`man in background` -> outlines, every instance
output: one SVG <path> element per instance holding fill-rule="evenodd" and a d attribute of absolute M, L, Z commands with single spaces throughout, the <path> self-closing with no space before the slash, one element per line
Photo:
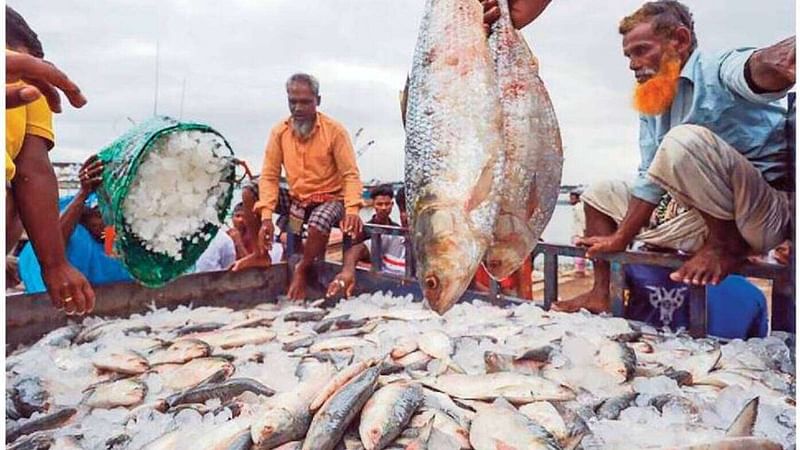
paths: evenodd
<path fill-rule="evenodd" d="M 329 285 L 325 297 L 332 297 L 342 293 L 346 298 L 352 296 L 356 286 L 356 269 L 359 262 L 370 262 L 372 249 L 371 240 L 356 244 L 345 253 L 342 265 L 342 270 Z M 406 254 L 406 236 L 374 235 L 371 239 L 381 238 L 382 262 L 382 272 L 400 276 L 405 276 Z M 394 197 L 398 207 L 402 228 L 408 228 L 408 218 L 406 207 L 404 188 L 401 188 Z M 397 226 L 388 218 L 391 214 L 393 207 L 393 203 L 390 199 L 388 206 L 384 205 L 380 214 L 376 212 L 369 224 L 375 220 L 384 222 L 379 225 Z M 373 193 L 373 198 L 390 198 L 384 189 L 376 189 Z"/>
<path fill-rule="evenodd" d="M 80 189 L 72 199 L 68 197 L 61 200 L 62 210 L 59 220 L 59 233 L 66 245 L 66 259 L 93 285 L 133 280 L 120 260 L 107 256 L 104 249 L 104 236 L 106 225 L 96 204 L 94 192 L 102 181 L 103 164 L 95 155 L 84 162 L 79 171 Z M 18 258 L 19 274 L 27 293 L 45 292 L 46 287 L 42 278 L 41 266 L 33 247 L 29 243 L 24 246 Z"/>
<path fill-rule="evenodd" d="M 324 256 L 331 230 L 335 226 L 340 226 L 343 233 L 356 237 L 361 234 L 362 224 L 359 213 L 362 204 L 361 197 L 363 188 L 352 144 L 344 126 L 316 109 L 320 105 L 319 83 L 315 77 L 302 73 L 291 75 L 286 84 L 288 102 L 291 115 L 277 124 L 271 131 L 259 180 L 259 198 L 254 208 L 262 220 L 259 235 L 259 245 L 267 251 L 271 246 L 274 233 L 273 213 L 288 215 L 288 232 L 298 236 L 303 234 L 305 224 L 308 228 L 307 238 L 304 243 L 302 257 L 295 268 L 287 295 L 292 299 L 304 299 L 308 272 L 316 259 Z M 284 169 L 289 187 L 287 196 L 281 196 L 279 182 Z"/>

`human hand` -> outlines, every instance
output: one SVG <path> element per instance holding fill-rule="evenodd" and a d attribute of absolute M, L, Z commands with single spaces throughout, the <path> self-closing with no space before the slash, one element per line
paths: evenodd
<path fill-rule="evenodd" d="M 240 245 L 242 242 L 242 236 L 240 232 L 237 228 L 233 227 L 229 228 L 228 228 L 226 232 L 228 235 L 236 245 Z"/>
<path fill-rule="evenodd" d="M 591 258 L 601 253 L 610 253 L 624 251 L 628 244 L 614 234 L 611 235 L 606 236 L 580 237 L 576 239 L 576 245 L 589 247 L 586 252 L 586 257 Z"/>
<path fill-rule="evenodd" d="M 521 29 L 538 17 L 550 2 L 550 0 L 508 0 L 511 19 L 513 24 L 516 29 Z M 492 25 L 499 19 L 501 15 L 497 0 L 480 0 L 484 11 L 484 26 L 487 33 L 489 32 Z"/>
<path fill-rule="evenodd" d="M 69 101 L 74 107 L 79 108 L 85 105 L 87 101 L 80 91 L 79 87 L 67 77 L 64 73 L 51 63 L 33 56 L 8 50 L 6 50 L 6 108 L 15 108 L 29 103 L 44 95 L 52 111 L 57 113 L 61 112 L 59 89 L 65 93 Z M 20 80 L 24 81 L 27 85 L 8 86 L 9 83 L 13 83 Z"/>
<path fill-rule="evenodd" d="M 262 249 L 267 252 L 272 248 L 272 244 L 274 237 L 274 225 L 270 219 L 263 219 L 258 234 L 257 241 L 257 245 L 258 249 Z"/>
<path fill-rule="evenodd" d="M 91 155 L 83 164 L 79 172 L 80 185 L 80 189 L 86 193 L 92 193 L 102 182 L 102 175 L 104 166 L 103 161 L 98 159 L 97 155 Z"/>
<path fill-rule="evenodd" d="M 361 234 L 363 228 L 363 224 L 358 214 L 347 214 L 339 226 L 344 234 L 349 234 L 350 236 L 355 238 Z"/>
<path fill-rule="evenodd" d="M 95 294 L 92 288 L 84 276 L 65 261 L 55 266 L 42 268 L 42 277 L 54 307 L 64 310 L 67 315 L 75 314 L 80 315 L 90 312 L 94 309 L 95 303 Z"/>
<path fill-rule="evenodd" d="M 270 267 L 271 261 L 268 254 L 260 254 L 256 252 L 243 257 L 235 262 L 230 269 L 231 271 L 235 272 L 250 268 L 256 267 L 265 268 Z"/>
<path fill-rule="evenodd" d="M 335 296 L 338 294 L 343 293 L 344 297 L 348 298 L 353 295 L 353 293 L 355 286 L 355 273 L 348 270 L 344 270 L 340 273 L 339 273 L 329 285 L 325 297 L 330 298 Z"/>

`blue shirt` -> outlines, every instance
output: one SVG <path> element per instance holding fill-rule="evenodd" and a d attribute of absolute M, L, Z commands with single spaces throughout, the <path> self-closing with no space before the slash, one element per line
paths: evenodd
<path fill-rule="evenodd" d="M 87 229 L 81 225 L 77 224 L 66 246 L 66 257 L 70 264 L 83 274 L 92 285 L 97 285 L 121 281 L 129 281 L 133 279 L 120 261 L 106 255 L 103 245 L 94 239 Z M 26 288 L 26 293 L 46 292 L 46 288 L 42 279 L 40 265 L 30 242 L 23 247 L 18 260 L 19 275 Z M 62 211 L 71 202 L 72 196 L 59 200 L 59 206 Z"/>
<path fill-rule="evenodd" d="M 661 267 L 641 265 L 625 265 L 626 281 L 631 294 L 631 299 L 625 314 L 627 318 L 645 322 L 657 327 L 668 326 L 673 329 L 688 328 L 689 323 L 688 286 L 671 280 L 668 275 L 674 270 Z M 766 299 L 763 292 L 745 278 L 737 275 L 730 275 L 718 285 L 707 287 L 707 303 L 708 333 L 714 336 L 732 339 L 739 338 L 766 337 L 768 326 Z"/>
<path fill-rule="evenodd" d="M 744 74 L 745 64 L 755 48 L 730 50 L 707 55 L 695 50 L 689 57 L 680 73 L 678 90 L 669 111 L 657 116 L 640 116 L 640 133 L 639 140 L 641 161 L 632 190 L 633 196 L 656 205 L 666 191 L 647 177 L 647 172 L 664 137 L 671 128 L 683 124 L 694 124 L 710 129 L 743 155 L 759 170 L 769 183 L 787 175 L 785 163 L 787 148 L 785 132 L 785 120 L 786 108 L 777 102 L 786 92 L 763 94 L 755 94 L 747 83 Z"/>

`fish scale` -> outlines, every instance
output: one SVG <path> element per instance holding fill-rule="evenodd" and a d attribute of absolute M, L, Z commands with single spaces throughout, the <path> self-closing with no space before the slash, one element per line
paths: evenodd
<path fill-rule="evenodd" d="M 555 208 L 560 187 L 563 162 L 561 138 L 557 119 L 546 89 L 538 74 L 538 62 L 520 33 L 512 26 L 507 2 L 502 0 L 498 2 L 501 18 L 494 24 L 489 43 L 497 77 L 497 89 L 502 111 L 504 144 L 506 161 L 501 201 L 493 241 L 486 253 L 485 264 L 490 275 L 497 279 L 505 278 L 518 269 L 529 256 L 550 219 Z"/>
<path fill-rule="evenodd" d="M 417 276 L 421 280 L 424 294 L 431 307 L 441 314 L 449 309 L 468 287 L 491 239 L 499 204 L 504 160 L 502 148 L 500 106 L 496 96 L 486 94 L 494 91 L 496 83 L 483 26 L 482 6 L 474 0 L 428 0 L 420 28 L 410 77 L 406 120 L 405 179 L 414 254 L 417 264 Z"/>

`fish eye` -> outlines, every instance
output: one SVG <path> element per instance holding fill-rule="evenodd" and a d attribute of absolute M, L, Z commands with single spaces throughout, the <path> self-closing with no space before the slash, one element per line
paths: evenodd
<path fill-rule="evenodd" d="M 434 290 L 438 288 L 439 286 L 439 282 L 438 278 L 434 275 L 431 275 L 425 278 L 425 284 L 426 288 L 430 290 Z"/>

